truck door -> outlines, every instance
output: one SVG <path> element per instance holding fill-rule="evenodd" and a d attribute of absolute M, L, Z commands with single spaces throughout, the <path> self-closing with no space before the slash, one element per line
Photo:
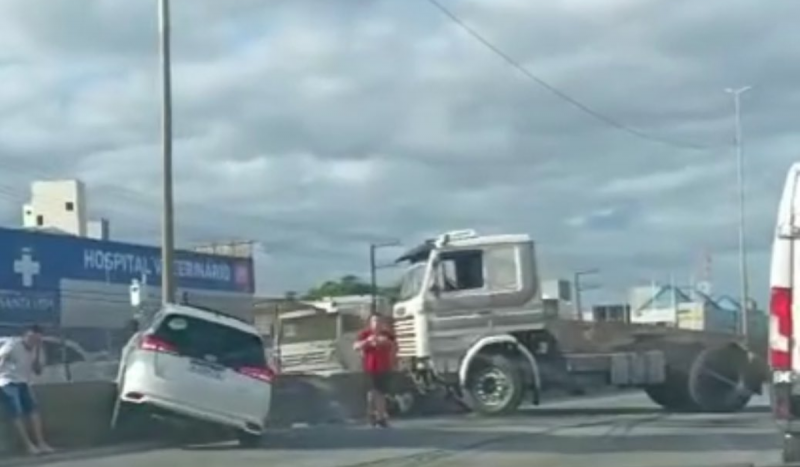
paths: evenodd
<path fill-rule="evenodd" d="M 440 254 L 433 272 L 434 276 L 435 298 L 431 303 L 429 308 L 438 316 L 457 315 L 467 312 L 472 313 L 478 309 L 489 307 L 489 301 L 484 274 L 484 252 L 480 249 L 465 249 L 444 252 Z"/>

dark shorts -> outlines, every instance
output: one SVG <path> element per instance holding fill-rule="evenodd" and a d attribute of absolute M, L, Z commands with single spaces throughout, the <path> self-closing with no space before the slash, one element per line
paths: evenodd
<path fill-rule="evenodd" d="M 382 372 L 378 373 L 365 373 L 367 388 L 367 390 L 375 391 L 384 394 L 389 394 L 391 387 L 391 372 Z"/>
<path fill-rule="evenodd" d="M 8 416 L 14 419 L 33 414 L 37 409 L 36 403 L 29 385 L 24 383 L 11 383 L 0 387 L 0 399 L 5 410 Z"/>

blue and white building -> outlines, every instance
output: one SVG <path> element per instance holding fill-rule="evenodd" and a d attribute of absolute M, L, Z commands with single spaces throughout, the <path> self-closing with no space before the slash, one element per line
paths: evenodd
<path fill-rule="evenodd" d="M 654 285 L 632 288 L 629 292 L 630 319 L 632 323 L 651 324 L 688 329 L 727 333 L 737 333 L 740 326 L 740 311 L 739 302 L 728 296 L 713 297 L 693 287 L 679 287 L 672 285 Z M 755 335 L 766 335 L 767 315 L 759 309 L 752 300 L 748 305 L 749 309 L 749 331 Z"/>
<path fill-rule="evenodd" d="M 161 261 L 160 248 L 69 235 L 19 229 L 0 228 L 0 326 L 17 329 L 27 323 L 36 322 L 48 327 L 59 328 L 70 334 L 83 334 L 91 330 L 122 330 L 134 314 L 130 299 L 130 287 L 134 278 L 149 284 L 147 291 L 154 305 L 159 301 L 161 277 Z M 232 257 L 177 250 L 175 266 L 179 293 L 191 302 L 210 306 L 234 313 L 252 314 L 254 287 L 253 259 L 249 257 Z"/>

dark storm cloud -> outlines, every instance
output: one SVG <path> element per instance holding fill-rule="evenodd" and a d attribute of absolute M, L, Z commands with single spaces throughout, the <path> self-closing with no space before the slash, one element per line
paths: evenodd
<path fill-rule="evenodd" d="M 472 228 L 531 232 L 538 240 L 546 275 L 566 274 L 585 266 L 600 267 L 608 296 L 636 281 L 690 274 L 702 249 L 710 247 L 716 259 L 719 287 L 735 287 L 736 198 L 729 86 L 754 85 L 743 101 L 754 285 L 763 288 L 766 253 L 779 184 L 799 145 L 793 126 L 800 101 L 796 19 L 800 4 L 787 0 L 765 3 L 746 0 L 593 1 L 450 0 L 443 3 L 535 75 L 607 117 L 655 138 L 674 140 L 675 145 L 643 139 L 599 121 L 529 80 L 448 20 L 426 1 L 173 0 L 175 57 L 176 193 L 179 203 L 179 235 L 183 242 L 228 238 L 254 238 L 265 246 L 261 273 L 266 290 L 300 289 L 329 275 L 364 270 L 364 246 L 374 238 L 400 238 L 410 243 L 438 229 Z M 155 1 L 86 0 L 78 10 L 72 0 L 13 0 L 0 6 L 0 73 L 6 88 L 0 91 L 0 145 L 5 163 L 0 188 L 20 196 L 3 198 L 0 219 L 15 218 L 28 180 L 48 176 L 80 176 L 90 184 L 93 210 L 113 218 L 115 233 L 139 240 L 158 237 L 159 130 Z M 678 143 L 712 147 L 707 150 L 689 150 Z"/>

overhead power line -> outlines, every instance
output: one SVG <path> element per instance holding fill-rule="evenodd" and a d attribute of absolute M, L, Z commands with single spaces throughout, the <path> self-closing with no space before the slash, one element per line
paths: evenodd
<path fill-rule="evenodd" d="M 431 5 L 440 11 L 443 15 L 500 58 L 524 76 L 562 100 L 602 123 L 641 139 L 660 144 L 683 149 L 702 150 L 717 149 L 717 146 L 701 145 L 683 141 L 666 138 L 650 134 L 627 125 L 601 112 L 596 110 L 547 82 L 530 71 L 511 56 L 493 43 L 480 33 L 469 25 L 451 10 L 442 4 L 440 0 L 427 0 Z"/>

